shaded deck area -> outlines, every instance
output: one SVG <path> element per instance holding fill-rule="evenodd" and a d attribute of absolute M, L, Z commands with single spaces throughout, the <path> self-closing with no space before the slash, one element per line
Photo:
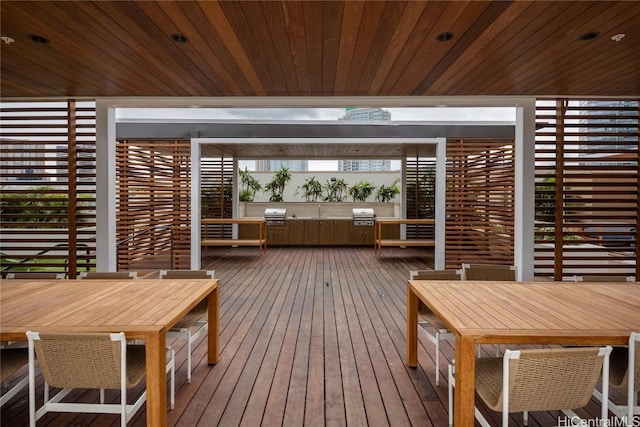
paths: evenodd
<path fill-rule="evenodd" d="M 369 248 L 270 248 L 260 257 L 256 248 L 210 248 L 205 252 L 203 268 L 214 269 L 221 283 L 221 360 L 215 367 L 206 365 L 205 346 L 202 342 L 195 348 L 192 384 L 186 384 L 186 348 L 183 341 L 170 342 L 177 351 L 176 408 L 168 413 L 169 426 L 301 426 L 306 425 L 447 426 L 447 394 L 446 367 L 455 352 L 450 344 L 441 344 L 440 386 L 435 387 L 433 345 L 420 336 L 418 369 L 405 366 L 405 324 L 406 284 L 409 270 L 433 267 L 431 249 L 407 248 L 386 248 L 379 257 Z M 82 414 L 48 414 L 37 424 L 49 426 L 117 426 L 118 416 Z M 26 392 L 2 409 L 2 425 L 28 425 Z M 558 413 L 531 413 L 529 426 L 556 426 Z M 575 412 L 591 419 L 599 413 L 599 404 L 593 400 L 586 409 Z M 146 421 L 143 409 L 129 425 L 144 426 Z M 97 400 L 97 391 L 80 394 L 81 399 Z M 481 409 L 497 426 L 498 414 Z M 512 425 L 523 425 L 521 415 L 514 415 Z M 483 349 L 493 355 L 493 349 L 487 346 Z"/>

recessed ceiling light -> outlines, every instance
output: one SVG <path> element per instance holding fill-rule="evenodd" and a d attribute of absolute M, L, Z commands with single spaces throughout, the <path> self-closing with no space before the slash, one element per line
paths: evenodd
<path fill-rule="evenodd" d="M 601 34 L 598 32 L 592 31 L 594 32 L 588 32 L 581 35 L 578 38 L 579 41 L 586 41 L 591 40 L 596 38 Z"/>
<path fill-rule="evenodd" d="M 174 42 L 179 43 L 185 43 L 189 40 L 188 39 L 185 35 L 181 34 L 172 34 L 170 37 Z"/>
<path fill-rule="evenodd" d="M 38 35 L 29 35 L 30 40 L 31 40 L 37 43 L 45 44 L 49 42 L 50 41 L 46 38 L 42 36 Z"/>
<path fill-rule="evenodd" d="M 12 38 L 7 36 L 5 36 L 0 37 L 0 38 L 5 44 L 9 44 L 14 42 L 16 41 Z"/>
<path fill-rule="evenodd" d="M 436 40 L 440 42 L 445 42 L 450 40 L 454 38 L 454 34 L 450 32 L 445 32 L 441 33 L 436 36 Z"/>
<path fill-rule="evenodd" d="M 620 34 L 616 34 L 611 37 L 611 40 L 616 41 L 614 42 L 619 42 L 621 40 L 625 37 L 625 34 L 623 33 L 618 33 Z"/>

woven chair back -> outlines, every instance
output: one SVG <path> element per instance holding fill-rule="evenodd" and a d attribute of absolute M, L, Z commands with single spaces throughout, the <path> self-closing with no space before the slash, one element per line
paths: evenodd
<path fill-rule="evenodd" d="M 461 280 L 461 270 L 420 270 L 416 271 L 411 271 L 411 279 L 416 280 L 450 280 L 457 281 Z"/>
<path fill-rule="evenodd" d="M 214 270 L 161 270 L 160 275 L 160 279 L 213 279 L 215 274 Z"/>
<path fill-rule="evenodd" d="M 79 275 L 80 279 L 103 280 L 116 280 L 137 279 L 137 272 L 83 272 Z"/>
<path fill-rule="evenodd" d="M 65 273 L 45 272 L 16 272 L 14 273 L 6 273 L 6 279 L 30 279 L 37 280 L 60 279 L 65 279 Z"/>
<path fill-rule="evenodd" d="M 492 265 L 470 264 L 463 264 L 464 280 L 479 281 L 516 281 L 516 274 L 515 267 L 508 265 Z"/>
<path fill-rule="evenodd" d="M 576 409 L 586 406 L 590 400 L 601 374 L 604 358 L 598 355 L 599 348 L 571 348 L 522 350 L 519 359 L 510 359 L 509 404 L 509 412 L 540 411 L 563 409 Z M 500 407 L 502 403 L 500 398 Z"/>
<path fill-rule="evenodd" d="M 596 275 L 583 275 L 581 276 L 576 276 L 576 281 L 581 282 L 625 282 L 628 280 L 626 276 L 618 276 Z"/>
<path fill-rule="evenodd" d="M 44 378 L 50 386 L 62 388 L 121 389 L 121 343 L 117 341 L 112 341 L 109 333 L 75 334 L 40 333 L 40 340 L 34 340 L 35 353 Z M 127 388 L 136 384 L 127 383 Z"/>

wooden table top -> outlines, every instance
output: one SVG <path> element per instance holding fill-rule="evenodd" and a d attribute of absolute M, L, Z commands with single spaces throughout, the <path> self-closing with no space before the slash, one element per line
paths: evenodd
<path fill-rule="evenodd" d="M 3 280 L 0 284 L 0 335 L 3 340 L 25 340 L 24 332 L 29 329 L 40 331 L 52 330 L 125 332 L 129 338 L 137 338 L 136 334 L 157 333 L 172 326 L 219 285 L 219 280 L 202 279 L 194 280 L 187 279 L 173 280 Z"/>
<path fill-rule="evenodd" d="M 423 281 L 410 280 L 409 284 L 424 303 L 455 333 L 465 336 L 474 336 L 477 343 L 528 343 L 567 344 L 571 343 L 594 344 L 604 343 L 613 344 L 625 344 L 631 331 L 640 331 L 640 282 L 573 283 L 569 282 L 519 282 Z"/>

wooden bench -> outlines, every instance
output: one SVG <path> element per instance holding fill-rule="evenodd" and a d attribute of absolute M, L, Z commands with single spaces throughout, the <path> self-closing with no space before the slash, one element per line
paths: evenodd
<path fill-rule="evenodd" d="M 397 247 L 414 246 L 419 246 L 424 247 L 435 246 L 435 239 L 382 239 L 382 227 L 385 225 L 400 225 L 404 224 L 419 225 L 435 225 L 435 219 L 410 219 L 388 218 L 378 218 L 376 221 L 374 235 L 374 250 L 376 250 L 378 255 L 380 255 L 382 246 L 393 246 Z"/>
<path fill-rule="evenodd" d="M 202 225 L 204 225 L 204 235 L 201 241 L 201 246 L 257 246 L 259 249 L 259 255 L 262 255 L 263 247 L 266 252 L 266 220 L 263 218 L 208 218 L 202 220 Z M 258 226 L 258 239 L 240 239 L 218 238 L 209 238 L 208 236 L 207 225 L 224 225 L 227 224 L 246 224 Z"/>

